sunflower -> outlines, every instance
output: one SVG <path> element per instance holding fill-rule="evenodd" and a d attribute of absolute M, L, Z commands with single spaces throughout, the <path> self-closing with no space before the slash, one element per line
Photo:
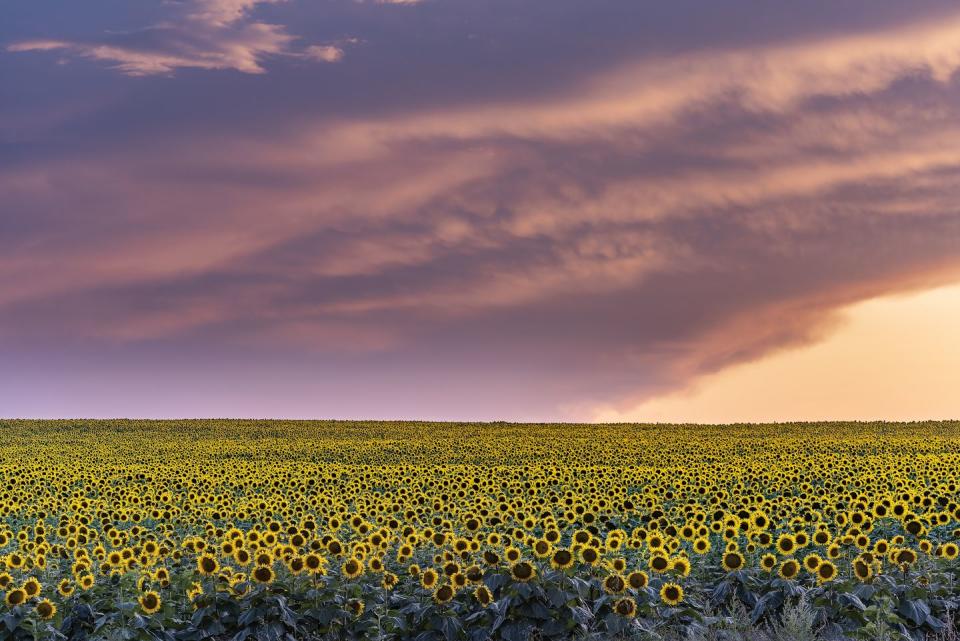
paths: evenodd
<path fill-rule="evenodd" d="M 683 589 L 680 585 L 673 583 L 664 583 L 661 587 L 659 594 L 662 601 L 664 603 L 671 606 L 675 606 L 682 602 L 684 598 L 684 593 Z"/>
<path fill-rule="evenodd" d="M 454 588 L 448 584 L 444 584 L 436 589 L 433 594 L 433 601 L 438 604 L 443 604 L 451 601 L 455 594 Z"/>
<path fill-rule="evenodd" d="M 627 582 L 631 588 L 640 590 L 648 585 L 649 578 L 646 572 L 638 570 L 630 573 L 627 577 Z"/>
<path fill-rule="evenodd" d="M 194 600 L 203 594 L 203 588 L 201 584 L 197 582 L 193 582 L 189 588 L 186 593 L 188 600 L 192 601 Z"/>
<path fill-rule="evenodd" d="M 623 577 L 618 574 L 609 574 L 603 581 L 603 590 L 608 594 L 614 595 L 623 592 L 626 588 L 626 582 Z"/>
<path fill-rule="evenodd" d="M 818 583 L 823 583 L 831 581 L 837 577 L 837 567 L 830 561 L 825 560 L 821 562 L 817 568 L 816 572 Z"/>
<path fill-rule="evenodd" d="M 44 620 L 50 620 L 57 614 L 57 607 L 48 599 L 43 599 L 37 604 L 35 609 L 38 616 Z"/>
<path fill-rule="evenodd" d="M 213 555 L 205 554 L 197 558 L 197 569 L 202 576 L 213 576 L 219 569 L 219 564 L 217 560 Z"/>
<path fill-rule="evenodd" d="M 293 555 L 287 559 L 286 566 L 290 573 L 294 575 L 298 575 L 305 571 L 306 565 L 304 558 L 298 555 Z"/>
<path fill-rule="evenodd" d="M 481 583 L 483 580 L 484 573 L 481 567 L 477 565 L 470 565 L 464 572 L 464 574 L 469 582 L 476 584 Z"/>
<path fill-rule="evenodd" d="M 596 565 L 600 559 L 599 553 L 596 548 L 590 547 L 586 547 L 580 550 L 579 555 L 582 562 L 589 565 Z"/>
<path fill-rule="evenodd" d="M 536 568 L 530 563 L 526 561 L 520 561 L 511 565 L 510 572 L 513 579 L 520 582 L 527 582 L 537 577 Z"/>
<path fill-rule="evenodd" d="M 381 582 L 381 586 L 386 590 L 390 590 L 394 588 L 397 584 L 399 579 L 398 579 L 397 575 L 391 572 L 384 572 Z"/>
<path fill-rule="evenodd" d="M 793 537 L 789 533 L 784 533 L 777 538 L 776 545 L 777 549 L 781 554 L 788 555 L 792 554 L 796 550 L 797 545 Z"/>
<path fill-rule="evenodd" d="M 730 571 L 736 571 L 740 570 L 744 567 L 745 563 L 744 557 L 739 552 L 733 551 L 727 551 L 722 558 L 722 565 L 725 570 Z"/>
<path fill-rule="evenodd" d="M 314 575 L 323 574 L 325 561 L 319 554 L 313 553 L 309 553 L 304 558 L 304 563 L 307 570 Z"/>
<path fill-rule="evenodd" d="M 760 567 L 766 572 L 771 572 L 776 566 L 777 558 L 774 554 L 768 553 L 761 557 L 760 562 Z"/>
<path fill-rule="evenodd" d="M 275 578 L 275 574 L 271 566 L 267 565 L 258 565 L 253 571 L 251 575 L 254 581 L 261 584 L 271 584 Z"/>
<path fill-rule="evenodd" d="M 895 549 L 891 552 L 892 561 L 902 566 L 909 566 L 916 562 L 917 556 L 915 552 L 908 548 L 901 548 Z"/>
<path fill-rule="evenodd" d="M 925 532 L 925 528 L 921 522 L 917 520 L 910 520 L 905 523 L 904 528 L 908 532 L 912 535 L 917 536 L 921 536 Z"/>
<path fill-rule="evenodd" d="M 791 558 L 782 562 L 779 568 L 778 573 L 781 578 L 789 580 L 796 577 L 800 570 L 800 565 L 796 560 Z"/>
<path fill-rule="evenodd" d="M 96 581 L 95 577 L 91 574 L 82 574 L 78 579 L 78 583 L 83 590 L 89 590 L 94 586 Z"/>
<path fill-rule="evenodd" d="M 244 596 L 250 589 L 250 584 L 245 573 L 236 573 L 227 579 L 229 585 L 236 596 Z"/>
<path fill-rule="evenodd" d="M 474 590 L 473 594 L 474 596 L 480 604 L 485 606 L 490 604 L 493 599 L 492 593 L 490 591 L 485 585 L 481 585 Z"/>
<path fill-rule="evenodd" d="M 574 558 L 572 553 L 569 550 L 560 548 L 554 551 L 551 558 L 550 565 L 555 569 L 567 569 L 573 566 L 574 562 Z"/>
<path fill-rule="evenodd" d="M 73 585 L 69 579 L 64 579 L 59 583 L 57 591 L 60 595 L 65 598 L 70 597 L 74 593 L 75 589 Z"/>
<path fill-rule="evenodd" d="M 703 555 L 708 553 L 711 549 L 711 544 L 708 538 L 704 537 L 701 537 L 696 539 L 693 543 L 693 549 L 695 553 Z"/>
<path fill-rule="evenodd" d="M 635 601 L 630 597 L 623 597 L 614 602 L 613 609 L 618 615 L 631 620 L 636 614 L 637 609 Z"/>
<path fill-rule="evenodd" d="M 829 545 L 831 538 L 830 533 L 826 530 L 819 530 L 813 534 L 813 542 L 820 546 L 825 547 Z"/>
<path fill-rule="evenodd" d="M 242 566 L 246 566 L 250 564 L 252 560 L 251 553 L 247 550 L 242 548 L 238 548 L 233 552 L 233 557 L 237 564 Z"/>
<path fill-rule="evenodd" d="M 501 559 L 499 555 L 494 551 L 489 549 L 484 551 L 482 555 L 483 561 L 486 565 L 491 566 L 495 566 L 499 565 Z"/>
<path fill-rule="evenodd" d="M 42 590 L 42 585 L 36 578 L 32 577 L 25 581 L 22 587 L 28 598 L 32 598 L 39 595 Z"/>
<path fill-rule="evenodd" d="M 13 577 L 9 573 L 5 572 L 0 572 L 0 590 L 4 590 L 13 583 Z"/>
<path fill-rule="evenodd" d="M 513 546 L 508 546 L 504 551 L 504 557 L 511 563 L 516 563 L 520 559 L 522 555 L 521 551 L 517 548 Z"/>
<path fill-rule="evenodd" d="M 27 600 L 27 596 L 25 592 L 22 588 L 16 588 L 6 593 L 5 600 L 6 604 L 10 607 L 14 607 L 23 603 Z"/>
<path fill-rule="evenodd" d="M 873 573 L 870 565 L 864 558 L 858 558 L 853 561 L 852 567 L 854 575 L 858 580 L 866 582 L 870 579 Z"/>
<path fill-rule="evenodd" d="M 162 603 L 159 594 L 153 591 L 149 591 L 144 593 L 138 598 L 138 602 L 142 610 L 145 614 L 153 614 L 159 611 L 161 608 Z"/>
<path fill-rule="evenodd" d="M 534 555 L 540 558 L 545 558 L 551 555 L 552 549 L 552 544 L 545 539 L 540 539 L 535 541 L 532 547 Z"/>
<path fill-rule="evenodd" d="M 671 565 L 670 570 L 680 576 L 687 577 L 691 570 L 691 565 L 688 559 L 682 556 L 673 559 Z"/>
<path fill-rule="evenodd" d="M 352 614 L 355 618 L 359 618 L 363 613 L 365 609 L 365 604 L 362 600 L 358 599 L 349 599 L 346 604 L 347 608 Z"/>
<path fill-rule="evenodd" d="M 421 575 L 420 580 L 422 587 L 429 590 L 433 588 L 437 583 L 438 579 L 438 575 L 436 571 L 432 569 L 426 569 Z"/>
<path fill-rule="evenodd" d="M 816 572 L 818 567 L 823 561 L 819 555 L 815 554 L 809 554 L 803 559 L 803 563 L 804 567 L 807 571 L 812 573 Z"/>
<path fill-rule="evenodd" d="M 960 548 L 957 544 L 952 542 L 948 542 L 940 547 L 940 553 L 942 557 L 949 560 L 953 560 L 957 558 L 958 554 L 960 554 Z"/>
<path fill-rule="evenodd" d="M 657 573 L 664 573 L 670 569 L 670 560 L 661 554 L 656 554 L 651 556 L 648 562 L 648 567 L 653 571 Z"/>
<path fill-rule="evenodd" d="M 349 579 L 354 579 L 363 574 L 364 568 L 363 564 L 358 558 L 350 558 L 342 564 L 341 569 L 343 575 Z"/>

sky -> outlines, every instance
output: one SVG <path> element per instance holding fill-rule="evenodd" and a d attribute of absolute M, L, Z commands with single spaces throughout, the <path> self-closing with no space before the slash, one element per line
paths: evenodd
<path fill-rule="evenodd" d="M 163 0 L 135 3 L 122 0 L 7 0 L 0 11 L 0 417 L 265 417 L 560 421 L 755 421 L 959 418 L 960 308 L 960 9 L 954 1 L 814 0 L 803 3 L 599 0 Z"/>

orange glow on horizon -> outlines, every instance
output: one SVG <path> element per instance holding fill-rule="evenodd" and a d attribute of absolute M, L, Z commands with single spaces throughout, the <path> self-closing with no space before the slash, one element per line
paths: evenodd
<path fill-rule="evenodd" d="M 843 311 L 844 323 L 834 333 L 818 343 L 777 353 L 706 376 L 684 390 L 653 398 L 623 412 L 603 408 L 594 418 L 600 422 L 615 421 L 722 423 L 815 420 L 904 420 L 951 419 L 960 415 L 957 373 L 960 355 L 960 284 L 910 294 L 877 298 L 849 306 Z"/>

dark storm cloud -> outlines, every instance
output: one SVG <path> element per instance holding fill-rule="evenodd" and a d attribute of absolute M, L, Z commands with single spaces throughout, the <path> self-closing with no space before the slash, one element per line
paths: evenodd
<path fill-rule="evenodd" d="M 700 375 L 823 335 L 838 307 L 873 295 L 941 281 L 958 268 L 960 139 L 960 16 L 946 4 L 852 3 L 812 3 L 801 13 L 763 4 L 581 2 L 525 3 L 310 3 L 205 0 L 179 3 L 135 17 L 112 4 L 57 33 L 28 8 L 18 6 L 14 28 L 3 26 L 0 72 L 22 84 L 1 112 L 0 337 L 9 363 L 36 354 L 19 368 L 29 380 L 59 361 L 67 372 L 87 361 L 103 382 L 152 368 L 169 374 L 178 364 L 224 376 L 254 396 L 258 384 L 235 363 L 262 364 L 273 380 L 338 379 L 301 411 L 343 415 L 389 414 L 389 401 L 408 417 L 429 406 L 440 416 L 589 416 L 591 405 L 628 402 L 683 385 Z M 182 385 L 175 394 L 184 408 L 223 407 L 226 383 L 194 378 L 196 399 Z M 295 397 L 280 390 L 263 403 L 263 414 L 276 414 Z"/>

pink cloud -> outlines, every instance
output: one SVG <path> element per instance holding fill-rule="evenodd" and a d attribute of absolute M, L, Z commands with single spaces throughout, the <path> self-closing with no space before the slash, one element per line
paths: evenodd
<path fill-rule="evenodd" d="M 0 257 L 0 305 L 8 338 L 64 333 L 101 342 L 187 341 L 331 353 L 389 354 L 404 350 L 439 362 L 450 353 L 530 365 L 552 389 L 602 395 L 604 403 L 631 403 L 740 362 L 820 339 L 833 330 L 834 311 L 868 295 L 900 289 L 908 276 L 929 283 L 939 271 L 957 268 L 960 127 L 954 100 L 960 16 L 888 29 L 632 61 L 545 96 L 427 101 L 406 108 L 309 110 L 307 115 L 261 118 L 262 130 L 212 128 L 152 135 L 136 145 L 98 145 L 57 159 L 28 160 L 0 178 L 0 199 L 51 216 L 52 224 L 32 227 Z M 13 43 L 10 51 L 58 51 L 104 61 L 131 75 L 169 74 L 188 67 L 262 73 L 270 55 L 338 63 L 350 39 L 298 48 L 284 27 L 254 21 L 255 1 L 192 3 L 178 23 L 151 27 L 144 44 L 42 40 Z M 55 312 L 70 309 L 70 326 Z"/>
<path fill-rule="evenodd" d="M 263 60 L 271 56 L 292 56 L 333 63 L 343 57 L 343 49 L 333 45 L 312 45 L 301 51 L 295 51 L 292 46 L 298 37 L 289 34 L 284 26 L 251 20 L 249 14 L 257 5 L 275 3 L 283 0 L 193 0 L 174 19 L 134 32 L 108 34 L 102 37 L 83 40 L 25 40 L 12 43 L 5 48 L 11 52 L 39 52 L 59 50 L 80 57 L 110 63 L 114 69 L 131 76 L 168 75 L 182 68 L 214 70 L 233 70 L 250 74 L 261 74 L 265 72 Z"/>

